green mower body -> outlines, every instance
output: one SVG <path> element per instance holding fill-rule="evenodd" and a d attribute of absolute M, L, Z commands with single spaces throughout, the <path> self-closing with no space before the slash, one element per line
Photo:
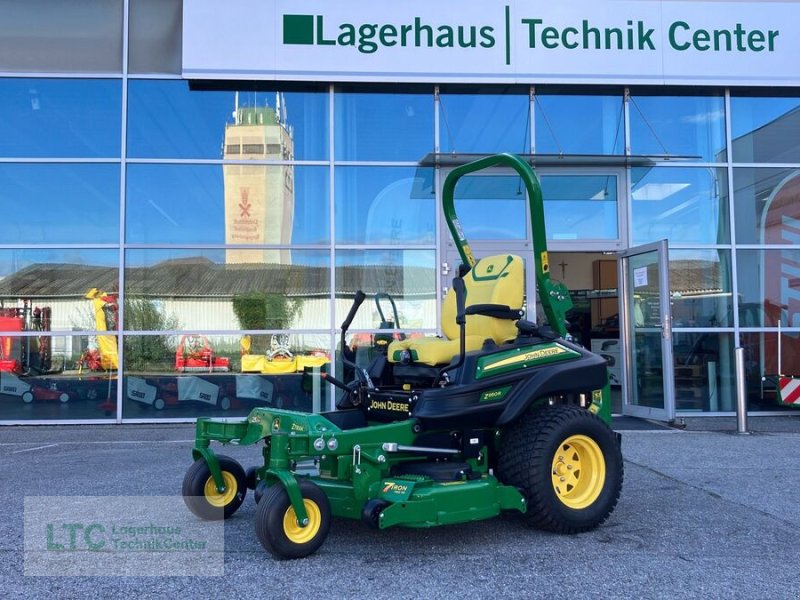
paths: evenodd
<path fill-rule="evenodd" d="M 456 317 L 461 332 L 460 353 L 445 365 L 425 365 L 406 358 L 416 356 L 413 347 L 405 345 L 394 362 L 378 356 L 367 370 L 352 365 L 356 380 L 344 383 L 330 376 L 325 377 L 343 392 L 336 411 L 314 414 L 259 407 L 240 423 L 198 418 L 192 466 L 184 478 L 183 495 L 190 510 L 202 518 L 230 517 L 240 506 L 248 488 L 254 490 L 257 502 L 256 533 L 263 546 L 279 559 L 307 556 L 322 546 L 333 516 L 362 520 L 378 530 L 394 526 L 423 528 L 492 518 L 504 511 L 517 511 L 530 526 L 571 534 L 596 527 L 610 515 L 620 494 L 623 475 L 619 436 L 611 431 L 608 374 L 605 360 L 565 338 L 564 314 L 571 305 L 564 286 L 550 281 L 545 237 L 542 198 L 535 174 L 527 163 L 512 155 L 497 155 L 455 169 L 444 183 L 445 216 L 468 272 L 476 263 L 455 217 L 453 195 L 458 177 L 494 165 L 513 167 L 525 182 L 531 207 L 537 289 L 550 325 L 542 328 L 522 319 L 520 308 L 484 303 L 469 305 L 462 274 L 454 280 Z M 466 321 L 471 316 L 514 321 L 517 332 L 513 339 L 489 340 L 468 349 Z M 211 442 L 262 446 L 263 463 L 246 471 L 234 460 L 213 453 Z M 343 326 L 342 338 L 364 297 L 360 292 Z"/>

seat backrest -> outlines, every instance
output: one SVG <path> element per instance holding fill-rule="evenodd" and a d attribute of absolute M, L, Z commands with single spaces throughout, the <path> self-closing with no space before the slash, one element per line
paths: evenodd
<path fill-rule="evenodd" d="M 522 308 L 524 292 L 524 264 L 521 257 L 507 254 L 486 257 L 479 260 L 464 278 L 466 293 L 465 306 L 477 304 L 497 304 L 506 305 L 513 309 Z M 479 336 L 493 339 L 497 344 L 516 337 L 517 331 L 514 321 L 478 315 L 468 315 L 466 323 L 466 336 Z M 446 296 L 442 308 L 442 332 L 449 339 L 459 339 L 460 328 L 456 322 L 456 303 L 455 294 L 451 286 Z"/>

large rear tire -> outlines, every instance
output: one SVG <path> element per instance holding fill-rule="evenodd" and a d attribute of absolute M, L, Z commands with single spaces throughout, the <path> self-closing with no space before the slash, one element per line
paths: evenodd
<path fill-rule="evenodd" d="M 623 460 L 616 434 L 595 415 L 580 407 L 564 405 L 543 407 L 527 413 L 504 433 L 498 460 L 498 475 L 502 483 L 520 488 L 528 500 L 528 509 L 524 516 L 528 524 L 537 528 L 560 533 L 577 533 L 593 529 L 605 521 L 616 506 L 623 482 Z"/>

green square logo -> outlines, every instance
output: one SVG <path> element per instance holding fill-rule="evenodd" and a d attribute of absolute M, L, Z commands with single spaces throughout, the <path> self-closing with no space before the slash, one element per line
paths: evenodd
<path fill-rule="evenodd" d="M 293 15 L 285 14 L 283 17 L 283 44 L 306 45 L 313 45 L 314 41 L 314 15 Z"/>

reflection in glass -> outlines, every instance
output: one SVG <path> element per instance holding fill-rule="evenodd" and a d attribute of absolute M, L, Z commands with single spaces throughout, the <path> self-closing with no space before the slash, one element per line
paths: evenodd
<path fill-rule="evenodd" d="M 6 244 L 67 243 L 117 243 L 119 239 L 119 164 L 0 164 L 0 240 Z"/>
<path fill-rule="evenodd" d="M 628 351 L 631 358 L 631 405 L 661 409 L 665 409 L 662 331 L 662 317 L 660 297 L 662 291 L 659 273 L 659 252 L 654 250 L 629 257 L 626 276 L 629 293 L 626 299 L 629 313 L 632 317 L 632 334 Z"/>
<path fill-rule="evenodd" d="M 135 321 L 125 308 L 125 326 L 126 330 L 149 331 L 169 330 L 310 329 L 330 329 L 330 281 L 329 252 L 319 251 L 291 250 L 289 263 L 266 262 L 262 250 L 253 250 L 253 260 L 246 263 L 227 263 L 224 250 L 177 250 L 129 250 L 126 254 L 127 262 L 125 278 L 127 301 L 141 303 L 142 320 Z"/>
<path fill-rule="evenodd" d="M 676 409 L 680 411 L 695 411 L 714 412 L 735 410 L 736 397 L 733 353 L 734 347 L 732 334 L 724 333 L 673 333 L 673 349 Z"/>
<path fill-rule="evenodd" d="M 6 322 L 5 326 L 0 325 L 0 420 L 101 419 L 114 418 L 116 414 L 117 369 L 87 369 L 82 363 L 82 358 L 96 348 L 96 336 L 50 336 L 43 331 L 35 336 L 14 336 L 4 332 L 11 317 L 1 315 L 7 314 L 6 309 L 0 309 L 0 324 Z M 24 321 L 23 330 L 32 331 L 31 327 L 36 327 L 35 319 L 30 315 L 19 315 Z"/>
<path fill-rule="evenodd" d="M 0 156 L 29 158 L 52 157 L 85 158 L 119 158 L 121 151 L 121 82 L 115 80 L 5 78 L 0 80 L 0 139 Z"/>
<path fill-rule="evenodd" d="M 328 95 L 324 89 L 304 91 L 278 92 L 253 85 L 243 86 L 239 89 L 190 89 L 189 82 L 180 80 L 133 80 L 129 82 L 128 156 L 134 158 L 179 158 L 236 159 L 245 158 L 226 149 L 226 132 L 229 127 L 248 125 L 246 144 L 266 144 L 257 158 L 277 160 L 325 160 L 328 155 Z M 286 129 L 292 140 L 292 150 L 288 153 L 270 151 L 269 144 L 280 144 L 281 129 Z"/>
<path fill-rule="evenodd" d="M 528 88 L 513 88 L 491 87 L 492 93 L 440 93 L 440 151 L 462 153 L 488 153 L 507 152 L 530 153 L 530 132 Z"/>
<path fill-rule="evenodd" d="M 335 160 L 418 161 L 434 149 L 434 99 L 432 91 L 425 93 L 403 93 L 399 87 L 391 93 L 366 93 L 337 90 L 334 97 L 335 113 Z"/>
<path fill-rule="evenodd" d="M 661 331 L 635 331 L 631 346 L 634 359 L 632 367 L 633 373 L 632 404 L 651 408 L 664 409 L 664 392 L 661 335 Z"/>
<path fill-rule="evenodd" d="M 777 250 L 737 250 L 737 263 L 739 286 L 739 327 L 784 327 L 800 328 L 800 280 L 796 277 L 800 266 L 800 250 L 795 247 Z M 798 368 L 785 372 L 800 375 L 800 352 L 789 354 L 798 356 Z"/>
<path fill-rule="evenodd" d="M 617 190 L 617 177 L 609 175 L 544 175 L 540 176 L 544 200 L 546 229 L 550 240 L 595 239 L 618 239 Z"/>
<path fill-rule="evenodd" d="M 190 417 L 199 415 L 246 416 L 253 407 L 268 406 L 292 410 L 309 411 L 327 408 L 331 391 L 320 374 L 328 371 L 330 364 L 330 334 L 223 335 L 211 336 L 189 334 L 176 336 L 144 335 L 126 336 L 125 383 L 123 399 L 123 418 L 161 418 Z"/>
<path fill-rule="evenodd" d="M 632 235 L 633 245 L 669 238 L 671 243 L 729 243 L 729 234 L 727 196 L 727 178 L 725 169 L 701 168 L 631 168 L 632 194 Z"/>
<path fill-rule="evenodd" d="M 695 157 L 708 162 L 725 161 L 719 154 L 725 150 L 725 122 L 724 99 L 722 95 L 708 96 L 649 96 L 632 94 L 630 100 L 631 153 L 635 155 L 675 155 Z"/>
<path fill-rule="evenodd" d="M 130 164 L 127 173 L 128 188 L 127 197 L 126 240 L 130 243 L 178 244 L 202 244 L 219 243 L 254 245 L 271 244 L 275 245 L 327 243 L 329 239 L 329 214 L 328 169 L 324 167 L 276 165 L 200 165 Z M 266 250 L 262 253 L 270 260 L 287 260 L 288 250 Z M 246 258 L 236 259 L 240 251 L 229 250 L 230 262 L 246 262 Z"/>
<path fill-rule="evenodd" d="M 800 240 L 800 169 L 758 168 L 735 168 L 733 172 L 735 211 L 736 209 L 736 234 L 737 244 L 797 244 Z"/>
<path fill-rule="evenodd" d="M 45 309 L 50 313 L 44 331 L 72 331 L 76 330 L 93 331 L 97 329 L 90 300 L 85 297 L 93 289 L 116 291 L 119 286 L 118 268 L 119 254 L 114 250 L 54 249 L 0 250 L 0 313 L 15 311 L 28 323 L 38 309 L 40 313 Z M 22 327 L 23 332 L 32 328 L 29 324 Z"/>
<path fill-rule="evenodd" d="M 454 192 L 456 213 L 467 240 L 527 240 L 527 199 L 526 188 L 519 175 L 468 175 L 459 178 Z M 487 220 L 487 214 L 491 214 L 491 218 Z"/>
<path fill-rule="evenodd" d="M 576 154 L 619 155 L 624 154 L 624 124 L 623 97 L 621 93 L 617 95 L 590 95 L 546 94 L 538 93 L 535 97 L 535 146 L 537 154 Z"/>
<path fill-rule="evenodd" d="M 436 205 L 433 185 L 434 169 L 406 167 L 338 167 L 335 171 L 335 184 L 336 242 L 340 244 L 433 244 L 435 239 L 435 217 Z"/>
<path fill-rule="evenodd" d="M 380 303 L 384 316 L 394 312 L 390 307 L 393 301 L 396 308 L 397 317 L 392 319 L 403 329 L 436 328 L 436 275 L 434 250 L 398 250 L 341 251 L 336 252 L 336 308 L 335 323 L 341 323 L 350 309 L 356 291 L 361 290 L 367 295 L 367 299 L 362 306 L 352 324 L 350 329 L 379 329 L 382 321 L 378 308 Z M 375 301 L 376 294 L 389 295 L 380 297 Z"/>
<path fill-rule="evenodd" d="M 673 327 L 733 327 L 733 309 L 731 285 L 731 259 L 729 250 L 680 250 L 672 249 L 669 255 L 670 290 L 672 310 Z"/>
<path fill-rule="evenodd" d="M 743 97 L 731 96 L 731 119 L 733 158 L 735 162 L 783 163 L 800 162 L 800 97 Z"/>
<path fill-rule="evenodd" d="M 800 362 L 800 332 L 781 331 L 780 338 L 777 332 L 746 332 L 740 333 L 740 344 L 744 351 L 746 385 L 748 401 L 748 410 L 774 411 L 784 409 L 796 411 L 796 407 L 789 407 L 782 403 L 779 391 L 779 380 L 778 375 L 782 373 L 795 376 L 800 372 L 798 362 Z"/>

